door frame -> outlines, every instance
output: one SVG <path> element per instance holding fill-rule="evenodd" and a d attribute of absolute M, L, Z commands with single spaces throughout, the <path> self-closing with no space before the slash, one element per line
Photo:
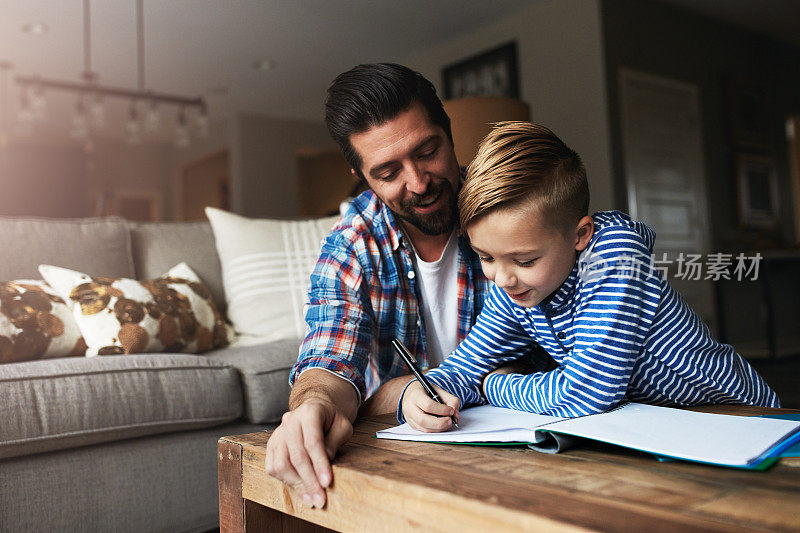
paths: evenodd
<path fill-rule="evenodd" d="M 627 147 L 632 146 L 629 130 L 626 126 L 630 113 L 627 108 L 628 103 L 627 82 L 632 81 L 639 81 L 657 85 L 674 90 L 690 93 L 697 106 L 698 126 L 698 135 L 700 143 L 699 160 L 701 172 L 700 177 L 702 181 L 699 188 L 701 208 L 698 213 L 703 229 L 700 241 L 701 245 L 700 253 L 708 253 L 710 249 L 710 229 L 708 211 L 707 178 L 704 143 L 704 138 L 702 110 L 699 85 L 693 83 L 673 79 L 632 69 L 628 67 L 619 67 L 618 79 L 620 98 L 619 104 L 620 120 L 620 128 L 622 144 L 621 148 L 623 175 L 627 197 L 629 214 L 635 220 L 639 220 L 636 185 L 631 178 L 630 158 L 626 156 Z"/>

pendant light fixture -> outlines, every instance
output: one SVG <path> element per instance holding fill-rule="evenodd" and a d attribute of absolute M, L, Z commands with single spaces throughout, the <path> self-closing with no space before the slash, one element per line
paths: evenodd
<path fill-rule="evenodd" d="M 60 91 L 78 94 L 69 135 L 77 140 L 87 141 L 94 131 L 105 126 L 105 103 L 109 100 L 128 100 L 128 110 L 124 128 L 124 136 L 128 143 L 137 144 L 142 141 L 142 134 L 156 132 L 164 122 L 161 113 L 170 108 L 176 109 L 174 141 L 177 146 L 188 146 L 191 141 L 189 123 L 195 124 L 195 134 L 206 135 L 208 131 L 208 119 L 206 103 L 203 98 L 153 92 L 147 89 L 145 81 L 145 61 L 143 0 L 136 0 L 137 38 L 137 89 L 130 89 L 100 85 L 98 74 L 92 70 L 91 57 L 91 47 L 90 0 L 83 0 L 84 69 L 80 76 L 82 81 L 68 81 L 32 76 L 18 76 L 14 79 L 19 86 L 21 96 L 18 119 L 24 130 L 43 120 L 46 113 L 45 92 Z M 0 125 L 0 137 L 1 143 L 7 127 L 5 118 Z M 4 76 L 8 69 L 1 70 Z"/>

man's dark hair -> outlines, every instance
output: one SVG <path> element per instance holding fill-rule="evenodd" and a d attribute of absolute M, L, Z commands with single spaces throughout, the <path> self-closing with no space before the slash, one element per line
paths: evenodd
<path fill-rule="evenodd" d="M 422 105 L 432 123 L 442 128 L 452 143 L 452 136 L 449 118 L 445 112 L 433 84 L 419 73 L 404 66 L 392 63 L 376 63 L 359 65 L 337 76 L 329 88 L 325 108 L 325 121 L 331 137 L 338 143 L 346 160 L 362 179 L 361 158 L 350 142 L 351 135 L 363 132 L 374 126 L 381 125 L 417 103 Z"/>

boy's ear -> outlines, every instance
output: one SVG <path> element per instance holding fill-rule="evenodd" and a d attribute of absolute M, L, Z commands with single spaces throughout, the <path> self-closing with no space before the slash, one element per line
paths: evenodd
<path fill-rule="evenodd" d="M 593 219 L 589 216 L 584 216 L 578 222 L 576 230 L 576 241 L 575 250 L 579 252 L 583 251 L 588 245 L 594 233 L 594 228 Z"/>

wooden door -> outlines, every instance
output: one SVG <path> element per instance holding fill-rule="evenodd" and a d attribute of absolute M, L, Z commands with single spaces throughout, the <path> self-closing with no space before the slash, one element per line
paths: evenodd
<path fill-rule="evenodd" d="M 347 198 L 355 195 L 363 190 L 359 185 L 360 179 L 355 177 L 351 172 L 350 167 L 338 149 L 324 149 L 303 148 L 296 150 L 296 161 L 298 172 L 298 216 L 305 218 L 331 216 L 339 213 L 340 204 Z"/>
<path fill-rule="evenodd" d="M 656 259 L 661 259 L 666 252 L 667 261 L 661 265 L 670 267 L 670 282 L 713 330 L 716 326 L 713 286 L 711 281 L 705 279 L 706 272 L 704 268 L 699 279 L 681 279 L 676 276 L 680 257 L 686 258 L 699 254 L 701 263 L 706 263 L 709 243 L 699 91 L 696 85 L 662 78 L 622 68 L 620 75 L 620 94 L 624 168 L 630 215 L 652 227 L 657 233 L 655 251 Z"/>
<path fill-rule="evenodd" d="M 176 219 L 184 221 L 206 220 L 205 211 L 206 206 L 216 207 L 221 209 L 230 210 L 230 167 L 228 151 L 225 150 L 184 165 L 180 171 L 176 194 L 177 203 L 176 208 Z"/>
<path fill-rule="evenodd" d="M 787 141 L 789 149 L 789 156 L 791 173 L 792 193 L 794 220 L 795 238 L 795 244 L 800 246 L 800 115 L 792 115 L 787 120 Z"/>

